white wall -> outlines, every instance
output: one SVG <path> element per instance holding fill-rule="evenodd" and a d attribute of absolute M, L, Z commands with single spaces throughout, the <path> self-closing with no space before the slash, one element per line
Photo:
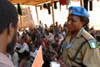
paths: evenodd
<path fill-rule="evenodd" d="M 91 26 L 94 26 L 95 28 L 100 27 L 100 17 L 99 16 L 100 16 L 100 2 L 97 2 L 97 0 L 95 0 L 93 1 L 93 11 L 89 11 L 89 14 L 90 14 L 90 28 Z M 58 21 L 58 23 L 63 25 L 65 23 L 65 21 L 67 21 L 67 16 L 68 16 L 68 9 L 66 9 L 66 5 L 61 7 L 61 12 L 59 7 L 59 3 L 57 3 L 57 9 L 54 9 L 55 22 Z M 46 10 L 40 10 L 40 7 L 37 8 L 38 9 L 39 20 L 41 20 L 43 24 L 46 24 L 49 26 L 54 22 L 52 21 L 52 14 L 49 15 L 48 12 L 47 8 Z M 37 23 L 36 11 L 35 11 L 35 7 L 34 6 L 31 6 L 32 14 L 33 15 L 33 19 L 34 19 L 36 26 L 38 23 Z M 71 2 L 71 4 L 69 6 L 80 6 L 80 2 Z M 52 10 L 51 10 L 52 11 Z M 52 13 L 52 12 L 51 12 Z"/>

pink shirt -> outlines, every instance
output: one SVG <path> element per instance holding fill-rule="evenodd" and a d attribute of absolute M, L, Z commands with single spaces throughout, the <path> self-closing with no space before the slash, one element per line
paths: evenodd
<path fill-rule="evenodd" d="M 15 67 L 12 62 L 7 56 L 0 52 L 0 67 Z"/>

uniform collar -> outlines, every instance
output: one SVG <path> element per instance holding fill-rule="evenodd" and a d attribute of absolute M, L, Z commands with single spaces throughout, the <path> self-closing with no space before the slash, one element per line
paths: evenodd
<path fill-rule="evenodd" d="M 15 67 L 11 61 L 7 56 L 0 52 L 0 63 L 7 65 L 11 67 Z"/>
<path fill-rule="evenodd" d="M 81 37 L 82 33 L 84 32 L 84 28 L 81 28 L 79 32 L 78 33 L 75 38 L 77 39 Z M 71 34 L 68 35 L 66 40 L 68 44 L 69 44 L 71 36 Z"/>
<path fill-rule="evenodd" d="M 84 32 L 84 28 L 82 27 L 78 33 L 76 37 L 76 38 L 80 38 L 82 33 Z"/>

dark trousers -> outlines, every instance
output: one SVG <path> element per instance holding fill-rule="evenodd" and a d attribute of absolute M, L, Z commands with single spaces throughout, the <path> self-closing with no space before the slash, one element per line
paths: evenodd
<path fill-rule="evenodd" d="M 83 0 L 84 6 L 84 7 L 88 12 L 88 0 Z M 93 7 L 92 1 L 89 1 L 89 10 L 92 11 L 92 5 Z"/>
<path fill-rule="evenodd" d="M 23 53 L 21 53 L 17 52 L 20 59 L 24 59 L 22 58 L 29 56 L 29 52 L 25 50 Z"/>

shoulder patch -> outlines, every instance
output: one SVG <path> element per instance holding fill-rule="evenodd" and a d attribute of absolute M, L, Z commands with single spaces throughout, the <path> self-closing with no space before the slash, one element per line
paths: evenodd
<path fill-rule="evenodd" d="M 91 48 L 98 48 L 97 42 L 94 38 L 93 40 L 88 40 L 88 42 Z"/>
<path fill-rule="evenodd" d="M 98 46 L 97 42 L 94 38 L 94 37 L 90 35 L 87 31 L 84 31 L 84 33 L 83 31 L 81 35 L 88 41 L 90 48 L 97 48 Z"/>

